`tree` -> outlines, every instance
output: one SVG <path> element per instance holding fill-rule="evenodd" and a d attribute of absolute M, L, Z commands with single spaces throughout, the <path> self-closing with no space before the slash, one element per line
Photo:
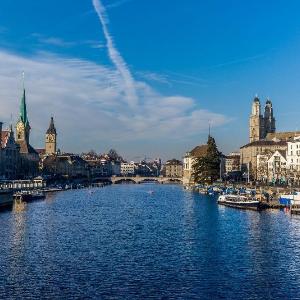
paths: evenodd
<path fill-rule="evenodd" d="M 193 175 L 195 182 L 199 183 L 203 183 L 207 182 L 212 183 L 217 179 L 219 178 L 220 168 L 220 157 L 221 153 L 219 152 L 214 139 L 214 138 L 210 136 L 208 137 L 207 146 L 207 150 L 205 155 L 200 157 L 195 158 L 195 160 L 193 166 Z"/>
<path fill-rule="evenodd" d="M 121 161 L 122 163 L 123 159 L 122 156 L 119 155 L 116 150 L 112 149 L 110 149 L 108 153 L 108 155 L 112 160 L 117 161 Z"/>

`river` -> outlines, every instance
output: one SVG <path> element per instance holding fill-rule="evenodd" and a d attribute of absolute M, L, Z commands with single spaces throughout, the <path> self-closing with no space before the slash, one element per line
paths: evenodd
<path fill-rule="evenodd" d="M 136 185 L 116 185 L 90 190 L 72 190 L 49 195 L 45 200 L 29 203 L 24 211 L 8 211 L 0 213 L 0 299 L 7 299 L 150 299 L 300 299 L 300 218 L 291 216 L 279 210 L 258 212 L 240 210 L 217 205 L 215 198 L 183 190 L 182 186 L 170 185 L 146 184 Z"/>

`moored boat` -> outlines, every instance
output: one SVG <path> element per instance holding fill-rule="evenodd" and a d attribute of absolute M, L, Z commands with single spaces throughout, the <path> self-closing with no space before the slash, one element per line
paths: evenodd
<path fill-rule="evenodd" d="M 254 198 L 249 198 L 244 196 L 238 195 L 230 195 L 226 194 L 224 195 L 220 195 L 218 199 L 218 203 L 224 205 L 237 208 L 250 209 L 258 210 L 259 208 L 260 202 Z"/>
<path fill-rule="evenodd" d="M 14 194 L 14 198 L 17 199 L 22 199 L 22 201 L 26 201 L 27 202 L 36 200 L 45 198 L 45 194 L 42 191 L 36 190 L 32 191 L 21 191 Z"/>

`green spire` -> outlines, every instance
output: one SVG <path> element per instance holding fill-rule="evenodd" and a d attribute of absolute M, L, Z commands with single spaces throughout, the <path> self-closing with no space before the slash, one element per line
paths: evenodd
<path fill-rule="evenodd" d="M 26 126 L 29 122 L 28 121 L 27 113 L 26 102 L 26 98 L 25 87 L 23 90 L 23 94 L 20 105 L 20 118 Z"/>

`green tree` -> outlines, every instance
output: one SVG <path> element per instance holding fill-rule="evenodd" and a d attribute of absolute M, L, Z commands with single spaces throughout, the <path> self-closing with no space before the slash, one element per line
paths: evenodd
<path fill-rule="evenodd" d="M 213 137 L 209 136 L 208 138 L 207 145 L 207 151 L 205 156 L 199 157 L 196 158 L 193 165 L 193 175 L 195 182 L 200 183 L 212 183 L 219 178 L 220 168 L 220 158 L 221 154 L 218 150 L 216 143 Z"/>

